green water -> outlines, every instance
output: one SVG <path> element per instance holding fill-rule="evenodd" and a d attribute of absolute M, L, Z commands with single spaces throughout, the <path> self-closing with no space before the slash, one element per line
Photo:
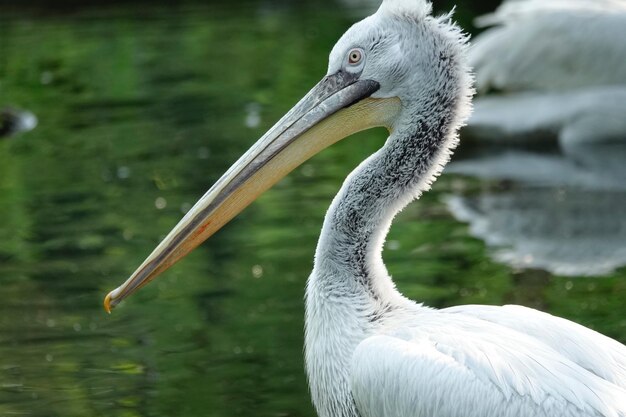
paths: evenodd
<path fill-rule="evenodd" d="M 267 129 L 325 73 L 327 52 L 353 20 L 354 12 L 328 2 L 318 5 L 246 1 L 233 5 L 154 7 L 148 3 L 73 10 L 0 8 L 0 105 L 11 104 L 31 109 L 40 119 L 36 130 L 0 144 L 0 416 L 314 416 L 302 367 L 303 294 L 324 212 L 348 172 L 384 142 L 385 131 L 366 132 L 331 148 L 300 167 L 186 259 L 108 316 L 101 310 L 102 297 L 127 277 L 187 210 L 249 145 Z M 401 291 L 436 308 L 461 303 L 520 303 L 565 316 L 626 342 L 625 270 L 604 278 L 560 278 L 541 271 L 519 271 L 491 261 L 484 243 L 469 236 L 467 226 L 452 219 L 441 198 L 451 193 L 478 193 L 490 184 L 445 174 L 431 191 L 396 218 L 384 258 Z"/>

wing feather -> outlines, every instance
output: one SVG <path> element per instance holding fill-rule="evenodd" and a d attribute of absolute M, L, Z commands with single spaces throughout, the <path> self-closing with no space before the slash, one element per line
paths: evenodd
<path fill-rule="evenodd" d="M 535 338 L 499 325 L 464 315 L 434 314 L 418 326 L 401 328 L 387 334 L 370 337 L 362 342 L 356 349 L 352 359 L 351 386 L 357 407 L 364 417 L 431 417 L 436 416 L 459 417 L 626 417 L 626 390 L 590 372 Z"/>
<path fill-rule="evenodd" d="M 535 338 L 583 368 L 606 380 L 626 389 L 626 346 L 610 338 L 574 322 L 533 309 L 517 305 L 496 306 L 478 305 L 464 305 L 441 310 L 441 312 L 470 316 L 515 330 Z"/>

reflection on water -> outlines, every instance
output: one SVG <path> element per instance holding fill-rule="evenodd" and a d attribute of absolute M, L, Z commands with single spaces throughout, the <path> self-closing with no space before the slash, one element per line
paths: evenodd
<path fill-rule="evenodd" d="M 458 219 L 470 223 L 472 234 L 495 248 L 493 255 L 498 260 L 519 268 L 541 268 L 560 275 L 605 275 L 626 264 L 626 158 L 626 142 L 603 143 L 568 143 L 558 150 L 547 151 L 509 148 L 485 148 L 471 156 L 456 161 L 448 167 L 448 172 L 462 174 L 492 181 L 494 185 L 475 195 L 456 195 L 447 199 L 448 206 Z"/>
<path fill-rule="evenodd" d="M 4 102 L 32 110 L 39 118 L 39 127 L 16 140 L 0 142 L 0 282 L 3 298 L 0 308 L 0 416 L 22 415 L 35 416 L 313 416 L 302 364 L 303 292 L 324 212 L 347 172 L 383 143 L 384 131 L 367 132 L 327 150 L 289 176 L 184 261 L 108 317 L 101 309 L 102 296 L 131 272 L 227 166 L 325 73 L 328 50 L 352 20 L 330 3 L 244 1 L 235 10 L 224 4 L 154 8 L 118 5 L 57 15 L 41 11 L 0 13 L 0 92 Z M 625 276 L 623 271 L 601 280 L 560 278 L 541 271 L 518 271 L 490 261 L 482 242 L 469 236 L 465 225 L 454 220 L 446 211 L 442 196 L 462 190 L 470 194 L 484 186 L 459 176 L 446 175 L 419 202 L 406 209 L 395 222 L 386 247 L 385 260 L 403 293 L 437 307 L 463 303 L 520 303 L 563 315 L 626 342 L 623 299 Z"/>

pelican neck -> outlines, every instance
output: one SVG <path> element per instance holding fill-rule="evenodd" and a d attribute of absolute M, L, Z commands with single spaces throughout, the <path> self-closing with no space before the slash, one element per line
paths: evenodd
<path fill-rule="evenodd" d="M 383 147 L 363 162 L 348 176 L 327 212 L 316 252 L 314 276 L 320 279 L 347 280 L 350 286 L 355 284 L 376 296 L 378 292 L 372 277 L 387 274 L 382 259 L 382 248 L 393 218 L 398 212 L 428 188 L 447 160 L 450 150 L 456 142 L 456 135 L 452 126 L 455 106 L 451 103 L 436 103 L 427 114 L 405 111 L 399 117 L 395 128 Z"/>

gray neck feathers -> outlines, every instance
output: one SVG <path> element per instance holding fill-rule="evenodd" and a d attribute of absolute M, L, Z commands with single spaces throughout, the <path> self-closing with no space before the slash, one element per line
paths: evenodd
<path fill-rule="evenodd" d="M 405 111 L 400 117 L 395 130 L 386 142 L 385 146 L 366 160 L 349 175 L 332 204 L 326 216 L 316 255 L 316 267 L 325 271 L 319 277 L 333 281 L 331 287 L 348 285 L 360 293 L 364 287 L 370 295 L 378 299 L 373 276 L 382 272 L 386 274 L 382 260 L 382 246 L 394 215 L 427 188 L 446 162 L 451 148 L 455 145 L 457 124 L 455 112 L 458 105 L 456 96 L 446 97 L 433 93 L 426 102 L 420 103 L 416 112 Z M 420 109 L 428 109 L 426 113 L 419 113 Z"/>

